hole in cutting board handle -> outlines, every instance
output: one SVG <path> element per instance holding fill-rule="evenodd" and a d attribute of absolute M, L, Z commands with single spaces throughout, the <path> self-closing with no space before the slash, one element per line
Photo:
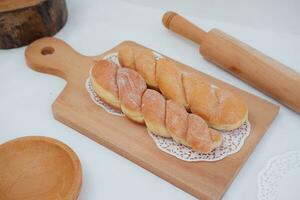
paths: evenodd
<path fill-rule="evenodd" d="M 42 47 L 41 54 L 44 55 L 50 55 L 54 53 L 55 51 L 56 50 L 52 47 L 48 46 L 43 48 Z"/>

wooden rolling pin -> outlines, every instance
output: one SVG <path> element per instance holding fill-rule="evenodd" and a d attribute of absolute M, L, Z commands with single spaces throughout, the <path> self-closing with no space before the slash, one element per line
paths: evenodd
<path fill-rule="evenodd" d="M 284 65 L 260 52 L 255 49 L 217 29 L 213 29 L 208 32 L 206 32 L 176 13 L 172 12 L 168 12 L 164 14 L 162 21 L 165 27 L 199 44 L 200 46 L 200 53 L 208 60 L 214 63 L 268 95 L 279 101 L 300 114 L 300 74 L 290 69 Z"/>

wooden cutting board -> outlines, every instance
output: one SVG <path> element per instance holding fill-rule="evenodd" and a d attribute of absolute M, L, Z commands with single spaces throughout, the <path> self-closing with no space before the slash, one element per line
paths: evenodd
<path fill-rule="evenodd" d="M 178 63 L 181 68 L 187 71 L 198 73 L 213 84 L 229 89 L 235 92 L 243 98 L 247 104 L 249 109 L 249 120 L 252 126 L 250 136 L 247 138 L 243 147 L 239 152 L 229 156 L 220 161 L 212 162 L 196 162 L 194 163 L 182 161 L 158 149 L 153 141 L 148 135 L 144 126 L 133 123 L 125 118 L 112 115 L 106 112 L 92 101 L 85 87 L 86 80 L 89 75 L 89 71 L 96 61 L 99 60 L 109 53 L 117 52 L 120 47 L 127 46 L 142 46 L 133 42 L 126 41 L 101 55 L 92 57 L 81 55 L 73 50 L 71 47 L 61 40 L 53 38 L 44 38 L 36 41 L 27 48 L 25 54 L 28 65 L 34 70 L 55 75 L 64 78 L 67 82 L 65 87 L 52 106 L 54 117 L 60 121 L 99 143 L 114 151 L 196 197 L 203 199 L 220 199 L 231 183 L 271 123 L 278 113 L 278 106 L 260 98 L 191 68 L 183 64 Z"/>

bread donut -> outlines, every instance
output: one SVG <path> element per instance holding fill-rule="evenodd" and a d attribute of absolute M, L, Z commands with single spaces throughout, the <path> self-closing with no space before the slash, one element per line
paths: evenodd
<path fill-rule="evenodd" d="M 167 100 L 166 107 L 166 125 L 167 129 L 172 137 L 177 143 L 181 143 L 182 144 L 187 145 L 186 140 L 187 131 L 188 125 L 188 114 L 184 106 L 175 101 L 171 100 Z"/>
<path fill-rule="evenodd" d="M 163 95 L 168 99 L 170 99 L 174 100 L 188 108 L 188 105 L 186 101 L 182 82 L 182 72 L 177 68 L 175 64 L 168 59 L 162 58 L 157 61 L 156 66 L 156 80 L 158 84 L 158 86 Z"/>
<path fill-rule="evenodd" d="M 215 86 L 204 80 L 200 75 L 188 73 L 181 70 L 176 64 L 176 63 L 166 58 L 162 58 L 156 61 L 155 69 L 153 69 L 153 59 L 154 55 L 151 56 L 149 50 L 146 51 L 139 48 L 126 47 L 121 49 L 118 55 L 120 60 L 128 60 L 127 54 L 132 54 L 137 55 L 134 60 L 130 55 L 131 60 L 122 66 L 129 67 L 134 69 L 146 79 L 148 84 L 161 92 L 165 98 L 173 100 L 185 106 L 186 109 L 190 110 L 195 114 L 205 119 L 209 126 L 219 130 L 227 130 L 227 131 L 235 129 L 241 126 L 248 118 L 248 108 L 241 98 L 235 94 L 227 90 Z M 144 64 L 146 65 L 139 64 L 139 69 L 135 69 L 136 63 L 143 63 L 142 60 L 147 60 L 149 59 L 151 64 Z M 155 71 L 155 82 L 153 76 L 153 71 Z M 137 59 L 139 58 L 145 58 L 143 59 Z"/>
<path fill-rule="evenodd" d="M 208 127 L 204 120 L 200 117 L 194 114 L 189 114 L 188 117 L 188 125 L 186 143 L 195 151 L 204 153 L 208 153 L 210 152 L 214 149 L 222 144 L 222 137 L 219 133 L 208 128 Z"/>
<path fill-rule="evenodd" d="M 137 51 L 135 55 L 135 68 L 138 73 L 144 78 L 148 86 L 149 86 L 152 88 L 157 88 L 156 76 L 155 75 L 156 66 L 156 62 L 155 58 L 153 54 L 150 50 L 146 49 L 142 49 L 142 50 Z"/>
<path fill-rule="evenodd" d="M 212 142 L 211 147 L 211 151 L 222 145 L 223 141 L 223 137 L 222 136 L 219 132 L 214 129 L 209 128 L 210 136 Z"/>
<path fill-rule="evenodd" d="M 195 76 L 191 74 L 183 74 L 183 82 L 187 98 L 188 103 L 192 112 L 200 116 L 207 122 L 210 127 L 213 127 L 219 130 L 232 130 L 237 128 L 241 126 L 243 122 L 247 120 L 248 112 L 247 107 L 243 101 L 231 92 L 227 90 L 223 90 L 215 86 L 212 86 L 209 84 L 200 80 Z"/>
<path fill-rule="evenodd" d="M 123 47 L 123 48 L 119 50 L 118 55 L 118 59 L 121 66 L 133 69 L 135 69 L 135 48 L 129 47 Z"/>
<path fill-rule="evenodd" d="M 143 114 L 146 125 L 149 131 L 155 134 L 165 137 L 171 137 L 165 125 L 166 113 L 166 101 L 164 97 L 158 92 L 154 90 L 150 89 L 147 89 L 142 98 L 142 114 Z"/>
<path fill-rule="evenodd" d="M 107 98 L 107 96 L 103 89 L 115 99 L 118 98 L 119 106 L 124 114 L 133 121 L 141 124 L 145 122 L 148 130 L 157 135 L 165 137 L 171 137 L 178 143 L 192 147 L 196 152 L 206 153 L 211 151 L 222 144 L 222 137 L 220 133 L 212 129 L 209 129 L 205 121 L 200 117 L 196 115 L 188 113 L 183 105 L 173 100 L 166 100 L 163 95 L 156 91 L 151 89 L 147 89 L 146 83 L 142 76 L 137 72 L 128 68 L 121 68 L 108 61 L 99 61 L 93 68 L 91 72 L 95 92 L 102 98 L 108 99 L 110 103 L 112 98 Z"/>
<path fill-rule="evenodd" d="M 143 115 L 141 113 L 142 96 L 144 92 L 147 88 L 145 80 L 138 73 L 133 70 L 125 68 L 120 68 L 117 72 L 117 83 L 119 91 L 119 98 L 122 112 L 130 119 L 136 122 L 140 123 L 144 123 Z"/>
<path fill-rule="evenodd" d="M 91 71 L 91 77 L 92 85 L 95 91 L 102 100 L 111 106 L 115 108 L 121 110 L 119 98 L 118 89 L 116 78 L 118 67 L 118 66 L 111 62 L 105 60 L 101 60 L 95 64 Z"/>

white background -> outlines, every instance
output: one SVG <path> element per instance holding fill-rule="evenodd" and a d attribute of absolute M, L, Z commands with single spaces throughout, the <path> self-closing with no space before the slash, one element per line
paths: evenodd
<path fill-rule="evenodd" d="M 80 52 L 87 55 L 96 55 L 109 49 L 125 40 L 133 40 L 186 64 L 198 69 L 268 100 L 276 102 L 249 86 L 206 61 L 199 54 L 197 45 L 178 36 L 164 28 L 161 23 L 161 17 L 166 10 L 175 10 L 206 30 L 217 27 L 271 56 L 294 69 L 300 72 L 300 1 L 293 0 L 283 1 L 260 0 L 250 1 L 219 1 L 215 0 L 207 1 L 185 0 L 164 1 L 160 0 L 144 1 L 133 0 L 121 1 L 117 0 L 105 1 L 88 0 L 84 1 L 76 0 L 68 0 L 69 17 L 67 25 L 55 36 L 64 40 Z M 0 50 L 0 143 L 19 137 L 27 135 L 44 135 L 59 139 L 70 146 L 77 153 L 80 158 L 83 170 L 83 183 L 79 200 L 117 199 L 193 199 L 193 197 L 131 162 L 87 138 L 70 128 L 53 119 L 51 111 L 51 104 L 62 90 L 66 82 L 60 78 L 32 71 L 26 66 L 24 56 L 24 48 L 8 50 Z M 300 116 L 282 105 L 279 114 L 224 196 L 225 200 L 256 199 L 257 193 L 257 174 L 264 168 L 271 157 L 292 150 L 300 149 Z"/>

